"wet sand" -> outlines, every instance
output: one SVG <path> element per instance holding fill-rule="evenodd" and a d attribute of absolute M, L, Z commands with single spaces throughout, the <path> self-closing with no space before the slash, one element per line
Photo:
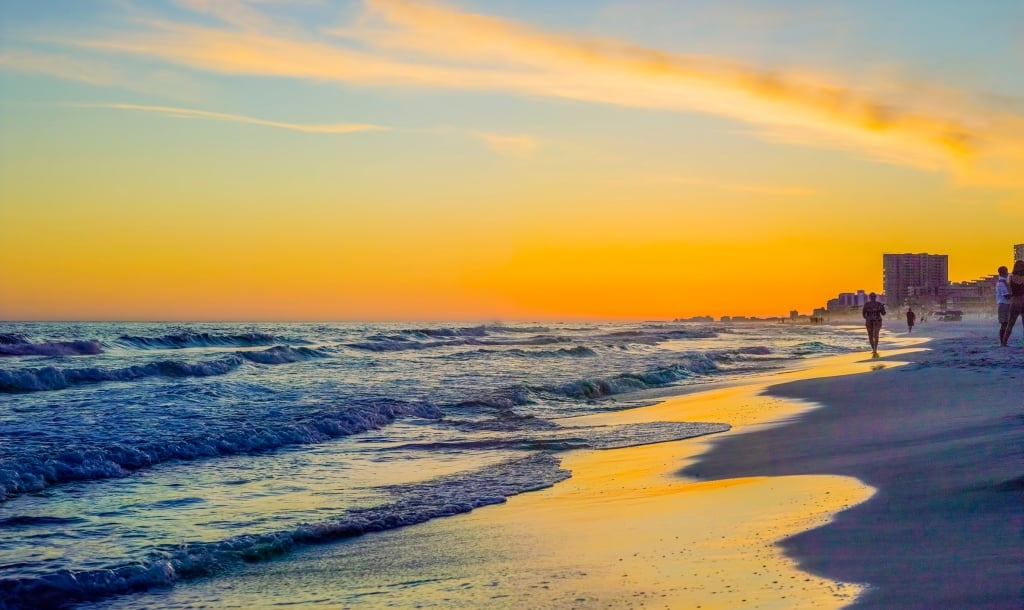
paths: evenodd
<path fill-rule="evenodd" d="M 817 576 L 801 570 L 780 541 L 829 522 L 841 511 L 869 500 L 875 491 L 852 476 L 837 476 L 828 470 L 769 478 L 757 473 L 710 478 L 704 471 L 702 455 L 733 441 L 734 451 L 745 452 L 745 439 L 775 429 L 784 435 L 793 425 L 778 428 L 816 409 L 818 405 L 762 393 L 770 385 L 788 381 L 864 373 L 894 365 L 864 359 L 864 353 L 810 360 L 806 369 L 754 378 L 743 384 L 679 396 L 650 407 L 562 421 L 567 424 L 614 424 L 666 420 L 730 422 L 733 430 L 697 439 L 603 451 L 575 451 L 561 455 L 574 477 L 555 487 L 510 498 L 506 504 L 478 509 L 472 513 L 295 552 L 285 560 L 249 566 L 225 579 L 216 578 L 146 595 L 146 602 L 163 607 L 234 607 L 263 608 L 283 604 L 329 608 L 365 607 L 428 608 L 836 608 L 852 603 L 863 590 L 860 579 Z M 104 607 L 138 607 L 141 599 L 128 597 Z M 697 471 L 682 477 L 680 469 Z"/>

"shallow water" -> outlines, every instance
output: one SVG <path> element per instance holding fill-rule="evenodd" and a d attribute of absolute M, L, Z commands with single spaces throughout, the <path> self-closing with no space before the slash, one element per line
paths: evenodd
<path fill-rule="evenodd" d="M 280 556 L 299 546 L 419 522 L 497 502 L 522 491 L 549 486 L 568 476 L 559 466 L 557 452 L 565 448 L 628 446 L 725 430 L 721 425 L 642 425 L 612 429 L 573 429 L 565 418 L 640 405 L 640 390 L 731 379 L 793 364 L 803 358 L 863 349 L 862 330 L 831 327 L 649 323 L 645 324 L 445 325 L 345 324 L 4 324 L 0 330 L 0 608 L 58 605 L 157 586 L 188 586 L 188 581 L 240 562 Z"/>

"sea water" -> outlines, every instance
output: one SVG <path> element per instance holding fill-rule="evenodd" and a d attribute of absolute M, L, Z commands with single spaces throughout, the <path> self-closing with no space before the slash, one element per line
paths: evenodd
<path fill-rule="evenodd" d="M 610 448 L 685 438 L 729 429 L 718 422 L 660 423 L 604 428 L 574 427 L 572 417 L 651 403 L 653 390 L 734 379 L 792 365 L 804 358 L 864 349 L 861 329 L 785 324 L 709 324 L 653 322 L 625 324 L 315 324 L 11 323 L 0 325 L 0 608 L 64 607 L 155 587 L 184 586 L 197 577 L 223 573 L 235 564 L 284 557 L 298 547 L 414 524 L 500 502 L 509 496 L 553 485 L 571 475 L 559 465 L 559 452 L 575 448 Z"/>

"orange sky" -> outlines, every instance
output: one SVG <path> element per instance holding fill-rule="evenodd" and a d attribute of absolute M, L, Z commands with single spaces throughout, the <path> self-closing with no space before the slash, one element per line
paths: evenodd
<path fill-rule="evenodd" d="M 951 280 L 974 279 L 1008 263 L 1024 214 L 1024 48 L 1012 27 L 1024 14 L 1019 4 L 994 0 L 985 14 L 914 1 L 885 16 L 854 3 L 821 4 L 812 16 L 801 3 L 566 3 L 553 6 L 482 1 L 436 4 L 389 0 L 358 2 L 205 1 L 84 3 L 66 11 L 4 0 L 0 51 L 0 319 L 380 320 L 659 319 L 700 315 L 784 315 L 794 308 L 806 314 L 840 292 L 881 289 L 882 252 L 949 253 Z"/>

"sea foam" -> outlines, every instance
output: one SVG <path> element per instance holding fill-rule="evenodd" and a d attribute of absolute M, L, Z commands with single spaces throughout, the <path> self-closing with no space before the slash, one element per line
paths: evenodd
<path fill-rule="evenodd" d="M 386 488 L 395 500 L 380 506 L 354 509 L 335 519 L 298 526 L 288 530 L 259 535 L 244 535 L 216 542 L 178 545 L 158 550 L 145 559 L 132 563 L 79 571 L 61 570 L 36 578 L 0 579 L 0 609 L 57 608 L 77 601 L 96 600 L 113 595 L 173 584 L 178 581 L 212 574 L 234 563 L 265 560 L 289 552 L 298 546 L 323 543 L 379 531 L 421 523 L 435 518 L 468 512 L 479 507 L 504 502 L 509 496 L 550 486 L 569 477 L 570 473 L 559 466 L 559 459 L 543 452 L 523 459 L 505 462 L 470 473 L 444 477 L 423 483 Z"/>
<path fill-rule="evenodd" d="M 277 346 L 261 351 L 239 351 L 220 358 L 192 363 L 178 360 L 164 360 L 114 369 L 96 367 L 68 368 L 47 367 L 23 369 L 0 369 L 0 392 L 24 392 L 58 390 L 82 384 L 117 381 L 131 381 L 152 377 L 203 377 L 226 374 L 236 369 L 246 361 L 269 365 L 291 363 L 329 355 L 321 349 L 302 347 Z"/>
<path fill-rule="evenodd" d="M 441 412 L 435 405 L 428 403 L 409 403 L 397 401 L 378 401 L 356 406 L 317 410 L 291 421 L 281 421 L 272 426 L 242 423 L 215 436 L 183 437 L 169 443 L 150 443 L 134 446 L 116 444 L 100 447 L 72 449 L 55 454 L 0 459 L 0 501 L 28 492 L 41 490 L 52 485 L 72 481 L 122 477 L 139 470 L 173 460 L 191 460 L 229 455 L 261 453 L 287 446 L 317 444 L 332 439 L 383 427 L 400 417 L 441 418 Z"/>

